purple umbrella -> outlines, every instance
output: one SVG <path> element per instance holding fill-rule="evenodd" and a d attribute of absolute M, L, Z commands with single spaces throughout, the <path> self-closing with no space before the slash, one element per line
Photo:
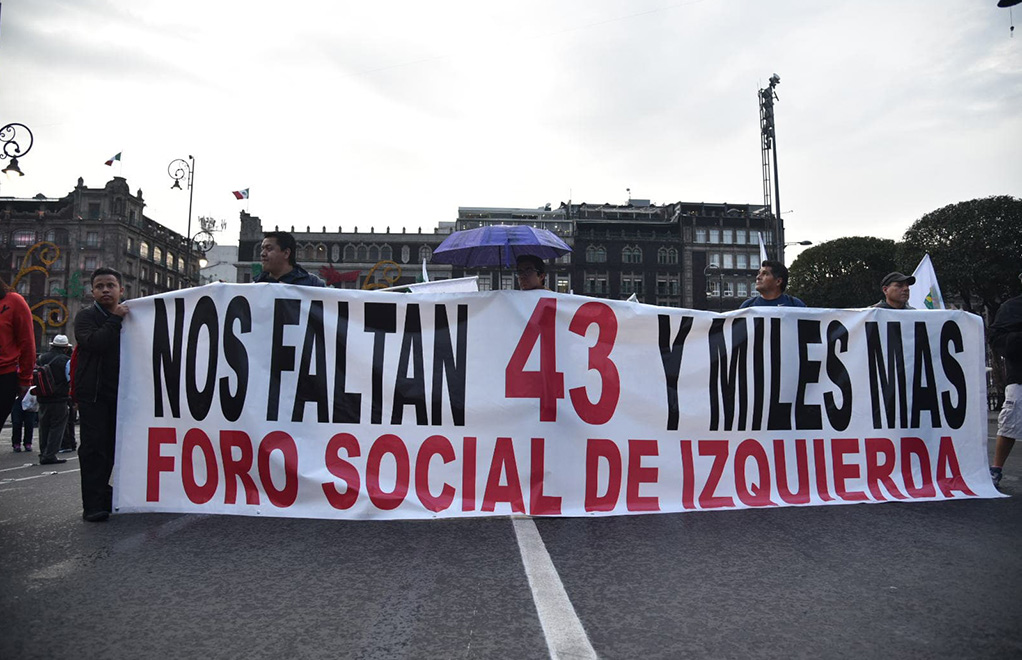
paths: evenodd
<path fill-rule="evenodd" d="M 496 225 L 454 232 L 433 251 L 433 262 L 468 267 L 491 266 L 514 268 L 516 258 L 523 254 L 533 255 L 543 259 L 553 259 L 572 251 L 569 246 L 549 230 L 523 225 Z"/>

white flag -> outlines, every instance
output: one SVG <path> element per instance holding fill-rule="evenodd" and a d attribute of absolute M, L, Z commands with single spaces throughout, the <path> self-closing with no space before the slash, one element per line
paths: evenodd
<path fill-rule="evenodd" d="M 912 307 L 918 309 L 946 309 L 931 260 L 927 252 L 914 272 L 915 284 L 911 286 L 908 304 Z"/>
<path fill-rule="evenodd" d="M 426 260 L 427 259 L 423 258 L 422 267 L 422 281 L 427 283 L 430 282 L 427 271 L 426 264 Z"/>
<path fill-rule="evenodd" d="M 760 264 L 768 259 L 767 254 L 766 248 L 762 232 L 757 232 L 758 236 L 760 257 Z"/>

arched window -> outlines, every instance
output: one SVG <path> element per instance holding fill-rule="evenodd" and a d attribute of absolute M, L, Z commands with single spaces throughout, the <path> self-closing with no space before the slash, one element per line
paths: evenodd
<path fill-rule="evenodd" d="M 325 244 L 318 244 L 316 248 L 315 260 L 323 262 L 327 261 L 327 250 Z"/>
<path fill-rule="evenodd" d="M 642 263 L 642 252 L 640 247 L 627 246 L 622 249 L 622 263 L 632 264 Z"/>
<path fill-rule="evenodd" d="M 366 246 L 360 244 L 357 249 L 357 256 L 356 261 L 363 263 L 368 261 L 368 251 Z"/>
<path fill-rule="evenodd" d="M 602 246 L 597 248 L 596 259 L 597 262 L 604 263 L 607 261 L 607 255 L 606 248 Z"/>
<path fill-rule="evenodd" d="M 157 246 L 153 246 L 153 261 L 160 265 L 163 265 L 163 254 L 161 248 Z"/>
<path fill-rule="evenodd" d="M 374 245 L 369 247 L 368 255 L 369 261 L 374 263 L 380 261 L 380 255 L 379 248 Z"/>
<path fill-rule="evenodd" d="M 432 253 L 432 249 L 428 246 L 424 245 L 419 248 L 419 256 L 418 260 L 421 261 L 425 260 L 427 262 L 431 262 Z"/>
<path fill-rule="evenodd" d="M 140 245 L 140 256 L 145 259 L 149 257 L 149 244 L 143 240 Z"/>
<path fill-rule="evenodd" d="M 174 255 L 168 250 L 166 257 L 166 266 L 172 269 L 174 265 Z"/>
<path fill-rule="evenodd" d="M 356 259 L 356 255 L 355 246 L 351 244 L 347 244 L 344 248 L 344 262 L 354 262 Z"/>
<path fill-rule="evenodd" d="M 391 246 L 385 244 L 381 249 L 381 260 L 391 260 L 393 259 Z"/>

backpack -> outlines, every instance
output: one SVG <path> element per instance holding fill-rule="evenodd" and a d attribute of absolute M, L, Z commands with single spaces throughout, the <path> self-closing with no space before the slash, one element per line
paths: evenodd
<path fill-rule="evenodd" d="M 32 384 L 36 389 L 35 394 L 39 398 L 67 396 L 67 383 L 62 362 L 58 360 L 53 360 L 45 364 L 37 364 L 33 371 Z M 60 365 L 55 368 L 55 364 Z"/>

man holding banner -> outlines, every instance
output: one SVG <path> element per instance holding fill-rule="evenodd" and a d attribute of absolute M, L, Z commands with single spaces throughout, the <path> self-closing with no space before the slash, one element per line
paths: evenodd
<path fill-rule="evenodd" d="M 769 260 L 764 260 L 757 275 L 755 286 L 759 295 L 748 299 L 741 304 L 740 308 L 755 307 L 806 307 L 805 303 L 798 298 L 784 293 L 788 282 L 788 270 L 782 262 Z"/>
<path fill-rule="evenodd" d="M 915 309 L 908 304 L 910 293 L 910 286 L 916 283 L 916 278 L 912 276 L 908 276 L 898 272 L 892 272 L 885 276 L 881 283 L 882 290 L 884 294 L 884 299 L 874 305 L 873 308 L 888 309 Z"/>
<path fill-rule="evenodd" d="M 292 234 L 282 231 L 275 231 L 264 234 L 260 250 L 260 259 L 263 271 L 257 279 L 255 283 L 283 283 L 308 286 L 324 287 L 323 281 L 297 264 L 296 257 L 297 244 Z"/>

